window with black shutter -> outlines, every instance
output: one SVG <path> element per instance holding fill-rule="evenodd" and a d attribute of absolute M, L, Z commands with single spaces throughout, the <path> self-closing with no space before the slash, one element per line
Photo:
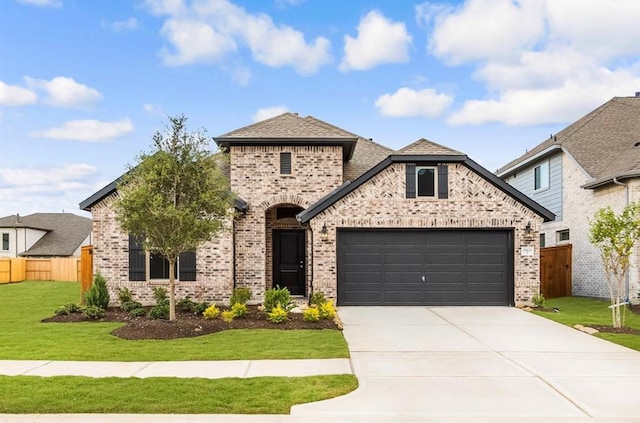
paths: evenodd
<path fill-rule="evenodd" d="M 416 165 L 409 162 L 406 166 L 406 198 L 416 198 Z"/>
<path fill-rule="evenodd" d="M 146 281 L 146 276 L 145 268 L 146 266 L 146 255 L 141 242 L 130 234 L 129 239 L 129 281 Z"/>
<path fill-rule="evenodd" d="M 289 152 L 283 152 L 281 153 L 280 154 L 280 173 L 283 174 L 292 174 L 291 153 Z"/>
<path fill-rule="evenodd" d="M 448 186 L 448 165 L 438 165 L 438 199 L 447 199 L 449 191 Z"/>
<path fill-rule="evenodd" d="M 133 236 L 129 236 L 129 281 L 147 281 L 146 274 L 147 256 L 149 261 L 149 280 L 164 280 L 169 279 L 169 261 L 159 253 L 151 253 L 147 255 L 143 247 L 143 243 L 139 241 Z M 188 251 L 180 255 L 174 270 L 174 277 L 181 281 L 196 281 L 196 256 L 195 251 Z"/>
<path fill-rule="evenodd" d="M 184 253 L 180 254 L 179 259 L 179 281 L 196 281 L 196 256 L 195 251 L 189 251 Z"/>

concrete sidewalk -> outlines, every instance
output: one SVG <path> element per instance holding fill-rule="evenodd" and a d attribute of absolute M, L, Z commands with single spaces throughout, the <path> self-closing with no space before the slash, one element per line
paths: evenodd
<path fill-rule="evenodd" d="M 195 378 L 217 379 L 222 378 L 246 378 L 268 376 L 294 377 L 336 374 L 353 374 L 349 359 L 301 359 L 299 360 L 244 360 L 222 361 L 178 361 L 156 362 L 103 362 L 69 361 L 11 360 L 0 361 L 0 375 L 15 376 L 69 376 L 104 377 L 139 378 L 162 377 Z"/>

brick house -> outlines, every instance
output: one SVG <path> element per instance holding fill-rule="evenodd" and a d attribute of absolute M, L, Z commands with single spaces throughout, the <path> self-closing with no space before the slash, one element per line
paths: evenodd
<path fill-rule="evenodd" d="M 294 295 L 305 296 L 319 290 L 342 305 L 511 305 L 528 302 L 539 289 L 538 242 L 537 232 L 543 221 L 553 220 L 553 214 L 459 152 L 422 139 L 397 152 L 310 116 L 286 113 L 213 138 L 221 149 L 229 152 L 230 162 L 228 174 L 236 200 L 237 215 L 229 225 L 230 230 L 179 259 L 177 293 L 201 300 L 226 302 L 234 286 L 250 287 L 255 299 L 262 300 L 265 290 L 277 285 L 287 287 Z M 142 301 L 149 301 L 153 285 L 167 283 L 168 275 L 162 259 L 139 250 L 134 241 L 119 229 L 110 205 L 117 193 L 115 181 L 79 204 L 81 208 L 92 212 L 94 227 L 94 266 L 108 278 L 110 289 L 128 286 Z"/>
<path fill-rule="evenodd" d="M 609 293 L 599 251 L 588 241 L 589 221 L 598 209 L 610 206 L 618 213 L 628 202 L 640 200 L 640 92 L 634 97 L 616 97 L 594 110 L 498 170 L 497 175 L 556 215 L 555 220 L 543 223 L 540 232 L 541 246 L 550 247 L 567 244 L 572 244 L 572 289 L 573 295 L 608 298 Z M 634 254 L 627 282 L 627 298 L 635 299 L 640 292 L 640 255 Z"/>

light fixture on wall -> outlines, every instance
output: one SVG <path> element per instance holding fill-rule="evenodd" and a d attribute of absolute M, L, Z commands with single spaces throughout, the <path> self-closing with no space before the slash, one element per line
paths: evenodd
<path fill-rule="evenodd" d="M 525 240 L 531 241 L 532 239 L 533 241 L 533 229 L 531 225 L 531 224 L 530 220 L 525 227 L 524 232 L 525 236 Z"/>
<path fill-rule="evenodd" d="M 325 223 L 324 225 L 323 223 L 322 229 L 321 227 L 320 234 L 321 238 L 323 241 L 327 241 L 329 235 L 328 230 Z"/>

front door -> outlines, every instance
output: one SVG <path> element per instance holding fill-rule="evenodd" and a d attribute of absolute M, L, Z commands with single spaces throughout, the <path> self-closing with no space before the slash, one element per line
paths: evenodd
<path fill-rule="evenodd" d="M 292 295 L 305 295 L 305 231 L 301 230 L 273 230 L 273 286 L 287 287 Z"/>

